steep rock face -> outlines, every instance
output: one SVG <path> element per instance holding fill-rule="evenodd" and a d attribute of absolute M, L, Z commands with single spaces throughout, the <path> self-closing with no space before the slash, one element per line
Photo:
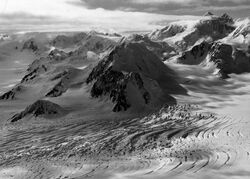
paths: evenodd
<path fill-rule="evenodd" d="M 234 49 L 232 45 L 220 43 L 215 43 L 212 47 L 208 57 L 209 61 L 215 63 L 217 67 L 219 70 L 219 76 L 220 74 L 222 78 L 227 78 L 229 74 L 234 73 L 238 73 L 249 72 L 250 70 L 250 55 L 243 51 L 244 50 Z"/>
<path fill-rule="evenodd" d="M 53 117 L 57 117 L 61 116 L 65 114 L 65 110 L 63 108 L 56 104 L 49 101 L 43 100 L 39 100 L 29 106 L 23 111 L 13 116 L 10 121 L 13 122 L 19 121 L 20 120 L 24 118 L 29 115 L 31 115 L 35 117 L 43 117 L 48 118 Z"/>
<path fill-rule="evenodd" d="M 184 52 L 183 52 L 181 56 L 177 58 L 177 63 L 192 65 L 197 65 L 204 61 L 212 45 L 209 43 L 205 41 L 204 41 L 199 44 L 192 47 L 191 49 Z"/>
<path fill-rule="evenodd" d="M 232 72 L 233 62 L 232 54 L 233 50 L 232 46 L 230 45 L 217 43 L 212 46 L 211 51 L 209 54 L 210 58 L 210 61 L 214 62 L 219 70 L 219 76 L 220 74 L 223 78 L 227 77 L 228 74 Z"/>
<path fill-rule="evenodd" d="M 129 83 L 132 83 L 139 91 L 146 105 L 147 104 L 148 104 L 150 100 L 150 96 L 149 92 L 145 89 L 143 80 L 142 79 L 139 73 L 131 72 L 127 74 L 123 74 L 122 72 L 113 71 L 110 67 L 105 73 L 105 75 L 101 76 L 94 84 L 91 90 L 91 96 L 97 98 L 109 94 L 109 99 L 110 97 L 111 101 L 115 103 L 115 105 L 113 109 L 114 112 L 118 112 L 123 110 L 126 111 L 131 105 L 127 98 L 127 93 L 126 89 Z"/>
<path fill-rule="evenodd" d="M 162 96 L 161 100 L 166 102 L 166 99 L 172 99 L 168 93 L 174 92 L 174 87 L 176 93 L 186 91 L 181 87 L 178 84 L 173 78 L 174 75 L 172 71 L 165 66 L 158 57 L 151 52 L 144 46 L 138 43 L 124 42 L 113 49 L 92 71 L 87 79 L 87 83 L 92 85 L 91 92 L 91 96 L 96 98 L 102 96 L 108 96 L 115 105 L 113 109 L 116 112 L 126 110 L 130 107 L 140 105 L 148 105 L 159 102 L 159 101 Z M 137 100 L 140 104 L 134 104 L 136 103 L 133 98 Z M 157 91 L 159 94 L 152 94 Z"/>

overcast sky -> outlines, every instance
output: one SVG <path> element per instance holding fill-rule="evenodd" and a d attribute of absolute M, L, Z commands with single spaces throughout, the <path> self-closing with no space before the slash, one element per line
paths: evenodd
<path fill-rule="evenodd" d="M 157 22 L 190 19 L 196 19 L 207 11 L 211 11 L 219 15 L 225 12 L 229 13 L 233 17 L 238 18 L 250 16 L 250 0 L 0 0 L 0 31 L 10 31 L 14 30 L 21 31 L 47 31 L 58 30 L 62 31 L 67 30 L 82 30 L 101 29 L 113 31 L 150 30 L 158 27 Z"/>

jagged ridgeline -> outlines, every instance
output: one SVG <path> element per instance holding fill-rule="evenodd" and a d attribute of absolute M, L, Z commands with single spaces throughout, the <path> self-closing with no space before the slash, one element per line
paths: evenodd
<path fill-rule="evenodd" d="M 175 46 L 175 47 L 181 51 L 187 50 L 190 47 L 196 44 L 199 40 L 204 39 L 208 39 L 212 41 L 216 41 L 217 40 L 225 37 L 232 32 L 235 28 L 234 21 L 229 15 L 225 14 L 221 16 L 216 16 L 209 12 L 200 20 L 193 20 L 187 21 L 173 22 L 169 24 L 165 27 L 161 29 L 156 30 L 149 34 L 149 38 L 155 41 L 164 41 Z"/>
<path fill-rule="evenodd" d="M 177 93 L 185 93 L 185 91 L 177 82 L 174 78 L 176 76 L 174 72 L 165 65 L 155 54 L 150 51 L 143 45 L 139 43 L 124 41 L 111 50 L 104 59 L 100 61 L 96 67 L 92 71 L 87 79 L 87 84 L 92 84 L 91 93 L 92 97 L 96 98 L 104 96 L 108 96 L 114 104 L 113 112 L 126 111 L 129 107 L 142 106 L 156 106 L 168 102 L 175 103 L 175 99 L 168 94 Z"/>

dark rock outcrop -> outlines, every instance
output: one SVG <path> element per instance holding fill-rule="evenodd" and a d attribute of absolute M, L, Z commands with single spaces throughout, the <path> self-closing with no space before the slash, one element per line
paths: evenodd
<path fill-rule="evenodd" d="M 111 69 L 113 68 L 108 68 L 105 73 L 105 74 L 101 76 L 98 79 L 94 84 L 91 90 L 91 96 L 96 98 L 100 97 L 104 95 L 109 95 L 110 100 L 115 103 L 115 105 L 113 109 L 114 112 L 118 112 L 123 110 L 125 111 L 132 105 L 128 102 L 127 97 L 126 90 L 128 83 L 129 83 L 133 82 L 140 92 L 145 102 L 145 104 L 148 104 L 150 100 L 150 96 L 149 92 L 145 89 L 142 78 L 141 77 L 139 73 L 137 73 L 131 72 L 127 74 L 123 74 L 122 72 L 115 71 Z M 89 78 L 87 82 L 91 82 Z"/>
<path fill-rule="evenodd" d="M 15 99 L 15 94 L 14 90 L 10 90 L 12 91 L 9 91 L 5 93 L 1 96 L 0 97 L 1 100 L 11 100 Z"/>
<path fill-rule="evenodd" d="M 9 91 L 0 96 L 0 100 L 12 100 L 16 99 L 16 97 L 17 93 L 22 91 L 23 90 L 25 89 L 21 86 L 17 86 L 15 87 Z"/>
<path fill-rule="evenodd" d="M 210 61 L 214 62 L 219 70 L 219 76 L 220 74 L 222 78 L 224 78 L 228 77 L 228 74 L 232 72 L 233 64 L 233 60 L 232 55 L 233 49 L 231 45 L 217 43 L 212 46 L 211 51 L 209 54 L 210 56 Z"/>
<path fill-rule="evenodd" d="M 38 50 L 38 46 L 33 39 L 29 39 L 28 41 L 24 42 L 22 49 L 23 50 L 27 49 L 28 50 L 33 50 L 31 51 L 36 52 Z"/>
<path fill-rule="evenodd" d="M 31 71 L 28 70 L 28 74 L 27 74 L 22 78 L 21 83 L 28 82 L 29 82 L 36 78 L 38 75 L 47 71 L 47 67 L 44 65 L 40 65 L 42 66 L 39 66 Z"/>
<path fill-rule="evenodd" d="M 29 115 L 31 115 L 35 117 L 57 117 L 62 115 L 65 114 L 65 110 L 63 108 L 56 104 L 49 101 L 41 100 L 39 100 L 29 106 L 23 111 L 13 116 L 10 121 L 13 122 L 19 121 L 20 120 Z"/>
<path fill-rule="evenodd" d="M 58 73 L 51 78 L 50 77 L 50 81 L 54 81 L 58 82 L 54 85 L 52 89 L 50 89 L 48 93 L 44 96 L 49 97 L 56 97 L 60 96 L 64 93 L 72 86 L 81 84 L 85 82 L 83 75 L 84 77 L 84 75 L 82 71 L 78 69 L 72 67 L 68 67 L 70 68 L 67 68 L 63 71 Z"/>
<path fill-rule="evenodd" d="M 52 90 L 48 92 L 45 96 L 48 97 L 56 97 L 60 96 L 65 92 L 68 90 L 68 85 L 64 84 L 61 80 L 59 83 L 54 86 Z"/>
<path fill-rule="evenodd" d="M 201 63 L 206 57 L 212 45 L 212 44 L 205 41 L 204 41 L 199 44 L 192 47 L 191 49 L 184 52 L 183 52 L 181 56 L 177 58 L 177 63 L 192 65 L 197 65 Z"/>
<path fill-rule="evenodd" d="M 210 62 L 214 62 L 219 70 L 219 75 L 223 78 L 227 78 L 229 74 L 233 73 L 237 73 L 250 72 L 250 58 L 249 54 L 248 54 L 242 50 L 240 50 L 228 44 L 219 43 L 216 43 L 212 46 L 211 50 L 209 54 L 209 58 Z"/>
<path fill-rule="evenodd" d="M 224 21 L 224 23 L 233 24 L 234 23 L 234 19 L 226 13 L 225 13 L 220 17 L 219 17 L 221 21 Z"/>

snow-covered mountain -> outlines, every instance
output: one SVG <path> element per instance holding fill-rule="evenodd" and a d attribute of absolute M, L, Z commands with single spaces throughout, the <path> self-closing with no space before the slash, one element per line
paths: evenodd
<path fill-rule="evenodd" d="M 191 39 L 187 41 L 191 45 L 184 48 L 184 50 L 179 50 L 179 54 L 167 59 L 169 61 L 176 63 L 191 65 L 197 65 L 215 67 L 214 72 L 216 74 L 223 78 L 227 78 L 229 74 L 234 73 L 241 73 L 250 71 L 250 53 L 249 28 L 250 26 L 249 19 L 240 20 L 234 21 L 228 14 L 224 14 L 219 17 L 209 13 L 208 17 L 209 19 L 199 21 L 195 26 L 195 34 L 200 31 L 198 36 L 189 34 L 180 41 L 176 42 L 179 43 L 180 42 L 186 44 L 185 41 L 186 37 L 191 37 Z M 176 39 L 182 37 L 182 33 L 175 37 Z M 180 49 L 177 46 L 176 49 Z"/>
<path fill-rule="evenodd" d="M 181 50 L 185 50 L 192 46 L 199 41 L 203 40 L 210 41 L 214 41 L 225 37 L 232 32 L 235 28 L 234 22 L 232 18 L 226 14 L 221 15 L 223 16 L 219 16 L 211 15 L 202 17 L 200 20 L 184 21 L 180 21 L 171 23 L 167 26 L 162 29 L 154 31 L 148 35 L 150 39 L 157 41 L 164 41 L 168 43 L 172 46 Z"/>
<path fill-rule="evenodd" d="M 128 42 L 125 40 L 118 45 L 102 60 L 98 64 L 92 71 L 87 79 L 87 83 L 92 85 L 91 92 L 91 96 L 95 98 L 105 96 L 109 96 L 110 100 L 115 104 L 113 111 L 125 111 L 130 107 L 150 106 L 151 107 L 158 106 L 165 103 L 171 103 L 175 101 L 169 94 L 174 94 L 185 93 L 185 90 L 179 85 L 175 79 L 176 77 L 173 71 L 166 66 L 157 56 L 140 43 L 132 42 Z"/>
<path fill-rule="evenodd" d="M 250 19 L 248 18 L 245 19 L 236 21 L 235 24 L 236 28 L 233 32 L 223 39 L 221 41 L 224 43 L 230 44 L 235 46 L 239 48 L 249 49 L 250 39 Z"/>
<path fill-rule="evenodd" d="M 149 38 L 153 40 L 164 40 L 164 39 L 172 37 L 185 31 L 188 27 L 188 25 L 187 24 L 181 25 L 181 23 L 177 23 L 176 22 L 172 23 L 162 29 L 157 30 L 152 32 L 149 34 Z"/>

